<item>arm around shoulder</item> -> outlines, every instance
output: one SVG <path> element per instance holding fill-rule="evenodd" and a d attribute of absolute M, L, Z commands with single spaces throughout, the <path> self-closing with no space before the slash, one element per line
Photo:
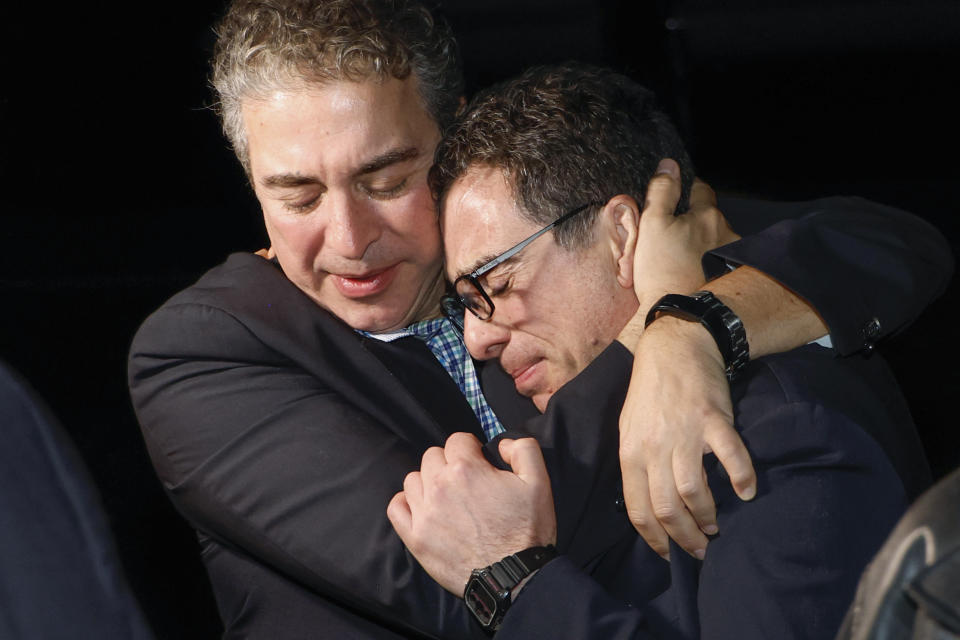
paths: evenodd
<path fill-rule="evenodd" d="M 900 330 L 915 319 L 929 303 L 944 292 L 954 268 L 953 254 L 942 234 L 925 220 L 895 208 L 854 197 L 835 197 L 799 203 L 778 203 L 733 199 L 721 200 L 721 207 L 743 239 L 710 252 L 704 259 L 705 270 L 712 275 L 722 274 L 724 264 L 750 266 L 772 278 L 811 306 L 827 325 L 835 348 L 842 356 L 869 347 L 879 339 Z"/>

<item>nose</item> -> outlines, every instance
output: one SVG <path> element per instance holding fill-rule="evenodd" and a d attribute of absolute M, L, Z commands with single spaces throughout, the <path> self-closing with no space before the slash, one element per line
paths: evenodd
<path fill-rule="evenodd" d="M 367 202 L 359 201 L 350 194 L 344 194 L 330 198 L 330 213 L 325 238 L 326 247 L 344 258 L 357 260 L 362 259 L 368 248 L 380 237 L 382 231 L 381 220 L 375 209 Z"/>
<path fill-rule="evenodd" d="M 509 330 L 492 319 L 487 321 L 481 320 L 468 311 L 464 318 L 464 340 L 468 350 L 473 357 L 478 360 L 485 360 L 495 358 L 499 356 L 503 348 L 509 341 L 510 334 Z"/>

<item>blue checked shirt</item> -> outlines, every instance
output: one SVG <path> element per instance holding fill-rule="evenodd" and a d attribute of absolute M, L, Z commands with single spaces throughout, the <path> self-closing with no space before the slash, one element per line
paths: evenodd
<path fill-rule="evenodd" d="M 444 368 L 457 384 L 481 424 L 485 437 L 489 440 L 505 430 L 483 396 L 473 361 L 467 351 L 461 334 L 448 318 L 443 317 L 415 323 L 397 332 L 386 334 L 376 334 L 360 331 L 363 335 L 388 342 L 406 336 L 415 336 L 424 342 Z"/>

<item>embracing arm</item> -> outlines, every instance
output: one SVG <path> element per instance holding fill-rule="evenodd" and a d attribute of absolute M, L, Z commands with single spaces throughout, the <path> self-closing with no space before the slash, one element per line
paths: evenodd
<path fill-rule="evenodd" d="M 624 492 L 632 522 L 653 547 L 666 556 L 668 534 L 690 553 L 701 554 L 716 527 L 715 508 L 699 462 L 703 452 L 712 451 L 721 459 L 739 496 L 748 500 L 755 491 L 755 476 L 747 454 L 732 427 L 731 405 L 720 353 L 709 334 L 697 323 L 663 315 L 644 332 L 642 324 L 647 309 L 661 294 L 709 289 L 743 320 L 752 358 L 788 350 L 830 333 L 834 345 L 842 355 L 870 347 L 878 339 L 910 322 L 944 289 L 952 269 L 952 254 L 942 236 L 927 223 L 902 211 L 854 198 L 832 198 L 804 203 L 779 204 L 733 200 L 724 201 L 725 211 L 737 232 L 750 235 L 712 251 L 702 261 L 708 275 L 724 274 L 703 285 L 701 272 L 689 271 L 640 290 L 649 273 L 663 279 L 664 261 L 650 262 L 657 252 L 638 253 L 637 278 L 642 310 L 620 338 L 636 355 L 630 389 L 621 418 L 621 462 L 624 472 Z M 662 240 L 691 225 L 695 218 L 671 215 L 680 188 L 670 162 L 651 182 L 644 216 L 650 245 L 676 246 L 677 240 Z M 741 267 L 727 272 L 727 265 Z"/>
<path fill-rule="evenodd" d="M 721 508 L 719 520 L 724 533 L 713 540 L 698 572 L 691 558 L 675 558 L 669 609 L 680 616 L 671 624 L 699 630 L 694 636 L 706 640 L 738 640 L 776 638 L 832 637 L 842 620 L 860 574 L 907 503 L 903 487 L 877 444 L 845 417 L 809 404 L 785 405 L 758 421 L 744 434 L 758 462 L 760 492 L 754 501 L 740 502 L 712 462 L 710 474 Z M 633 639 L 675 637 L 680 628 L 662 628 L 662 617 L 643 602 L 626 603 L 612 596 L 601 584 L 563 557 L 543 567 L 517 596 L 498 635 L 502 638 L 552 638 L 561 630 L 570 637 Z M 623 570 L 638 577 L 646 568 L 634 564 Z M 796 448 L 782 444 L 794 437 Z"/>
<path fill-rule="evenodd" d="M 442 591 L 410 557 L 388 523 L 383 510 L 409 471 L 417 467 L 424 447 L 402 437 L 376 419 L 377 405 L 359 408 L 288 357 L 262 342 L 251 328 L 224 310 L 199 304 L 167 305 L 146 322 L 132 345 L 130 365 L 131 394 L 155 468 L 176 507 L 197 529 L 314 591 L 389 626 L 439 637 L 469 637 L 476 630 L 459 600 Z"/>
<path fill-rule="evenodd" d="M 421 470 L 408 475 L 402 491 L 392 501 L 388 512 L 397 532 L 427 571 L 451 593 L 461 594 L 472 569 L 487 566 L 523 549 L 555 543 L 557 531 L 547 470 L 535 439 L 502 440 L 498 449 L 512 470 L 495 469 L 483 456 L 479 441 L 467 434 L 453 434 L 443 448 L 437 447 L 426 452 Z M 560 555 L 513 589 L 514 600 L 496 636 L 501 638 L 546 639 L 561 637 L 588 638 L 648 638 L 637 634 L 644 616 L 608 595 L 598 583 L 586 575 L 569 555 Z M 628 567 L 642 572 L 650 567 Z"/>
<path fill-rule="evenodd" d="M 952 276 L 954 261 L 948 242 L 932 225 L 903 211 L 856 197 L 836 197 L 788 204 L 721 198 L 721 208 L 743 238 L 710 252 L 703 260 L 708 276 L 723 271 L 721 263 L 750 266 L 762 272 L 811 306 L 829 329 L 834 348 L 843 356 L 871 347 L 876 341 L 900 330 L 917 318 L 927 305 L 943 293 Z M 785 336 L 779 336 L 773 322 L 761 322 L 759 316 L 753 324 L 752 349 L 756 345 L 758 356 L 787 350 L 793 343 Z M 778 320 L 785 317 L 776 307 L 764 309 Z M 722 291 L 739 297 L 736 285 Z"/>
<path fill-rule="evenodd" d="M 907 427 L 879 407 L 884 388 L 876 388 L 877 378 L 853 379 L 845 366 L 832 364 L 832 358 L 814 348 L 777 364 L 756 364 L 739 406 L 744 436 L 758 466 L 758 496 L 746 503 L 736 497 L 715 459 L 707 461 L 709 480 L 721 505 L 719 521 L 723 530 L 711 544 L 701 565 L 689 557 L 675 557 L 670 564 L 669 594 L 625 588 L 659 569 L 651 555 L 622 553 L 603 572 L 587 572 L 564 555 L 546 565 L 517 593 L 497 636 L 504 638 L 627 638 L 696 637 L 708 640 L 832 637 L 853 594 L 858 577 L 908 503 L 905 487 L 880 440 L 891 446 L 906 437 Z M 458 588 L 470 566 L 484 565 L 526 545 L 546 542 L 538 537 L 506 542 L 513 530 L 535 530 L 538 518 L 548 531 L 553 514 L 536 506 L 543 496 L 519 493 L 513 486 L 522 480 L 530 488 L 534 467 L 526 465 L 517 476 L 491 468 L 477 455 L 473 464 L 443 482 L 439 491 L 425 478 L 413 507 L 414 519 L 423 516 L 442 529 L 442 540 L 505 540 L 505 546 L 489 550 L 487 557 L 468 559 L 448 588 Z M 439 544 L 436 537 L 407 528 L 400 531 L 427 569 L 453 566 L 474 544 Z M 463 498 L 481 475 L 487 490 L 483 505 Z M 498 516 L 500 500 L 512 499 L 513 518 Z M 852 417 L 875 417 L 865 429 Z"/>

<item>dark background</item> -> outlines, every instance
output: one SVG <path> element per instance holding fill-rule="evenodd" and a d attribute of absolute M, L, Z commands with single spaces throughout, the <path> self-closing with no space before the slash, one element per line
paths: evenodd
<path fill-rule="evenodd" d="M 0 30 L 0 202 L 2 243 L 0 265 L 0 356 L 30 380 L 65 425 L 86 460 L 103 499 L 130 582 L 160 638 L 215 638 L 219 625 L 192 534 L 167 503 L 148 463 L 126 392 L 124 359 L 133 331 L 150 311 L 234 250 L 252 250 L 266 245 L 256 204 L 210 110 L 205 68 L 221 1 L 196 0 L 189 3 L 73 3 L 63 8 L 25 4 L 6 11 Z M 577 58 L 614 66 L 656 89 L 684 133 L 702 176 L 716 188 L 785 200 L 851 193 L 902 207 L 936 224 L 957 251 L 957 71 L 960 60 L 960 4 L 955 0 L 743 2 L 647 2 L 620 0 L 448 0 L 442 5 L 461 40 L 470 92 L 533 63 Z M 960 463 L 960 429 L 953 411 L 958 391 L 955 285 L 908 330 L 883 346 L 905 390 L 938 476 Z"/>

